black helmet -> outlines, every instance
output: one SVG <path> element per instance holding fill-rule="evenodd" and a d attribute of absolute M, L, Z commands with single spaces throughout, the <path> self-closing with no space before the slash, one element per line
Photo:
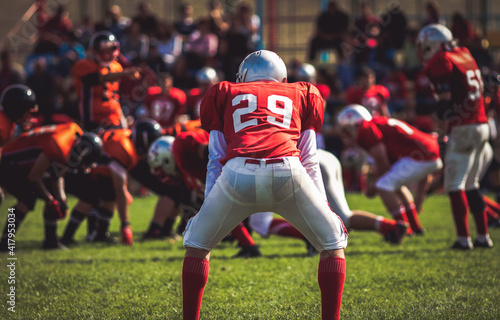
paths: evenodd
<path fill-rule="evenodd" d="M 90 167 L 99 160 L 102 154 L 103 148 L 103 143 L 101 138 L 96 134 L 92 132 L 84 132 L 81 136 L 77 138 L 73 145 L 67 165 L 72 168 L 83 168 Z"/>
<path fill-rule="evenodd" d="M 34 92 L 28 87 L 24 85 L 20 84 L 15 84 L 9 86 L 5 88 L 0 98 L 3 109 L 8 118 L 13 122 L 15 122 L 22 118 L 25 113 L 33 109 L 32 113 L 37 111 L 33 110 L 36 106 L 36 97 Z"/>
<path fill-rule="evenodd" d="M 133 142 L 139 155 L 146 155 L 149 147 L 156 139 L 162 136 L 162 127 L 157 121 L 150 119 L 137 120 L 132 130 L 131 139 Z"/>
<path fill-rule="evenodd" d="M 90 49 L 92 50 L 96 60 L 102 66 L 109 66 L 112 60 L 116 60 L 119 55 L 120 51 L 120 45 L 115 35 L 110 32 L 106 31 L 101 31 L 93 34 L 90 40 Z M 110 52 L 104 52 L 108 50 Z"/>

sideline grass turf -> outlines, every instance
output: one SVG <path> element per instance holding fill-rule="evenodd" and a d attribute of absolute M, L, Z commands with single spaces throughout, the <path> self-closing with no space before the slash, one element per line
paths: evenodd
<path fill-rule="evenodd" d="M 116 245 L 91 244 L 83 242 L 87 223 L 83 223 L 76 236 L 79 244 L 66 251 L 45 251 L 40 249 L 43 236 L 42 203 L 27 217 L 16 236 L 15 299 L 15 312 L 8 311 L 10 287 L 7 254 L 0 254 L 0 319 L 182 319 L 181 273 L 184 250 L 181 242 L 155 241 L 141 242 L 140 237 L 147 228 L 157 199 L 151 196 L 144 198 L 136 198 L 130 209 L 135 243 L 132 248 Z M 495 245 L 493 249 L 476 249 L 471 252 L 449 250 L 455 239 L 454 227 L 447 198 L 443 195 L 432 195 L 426 201 L 420 218 L 427 232 L 424 236 L 406 238 L 401 246 L 394 246 L 382 241 L 381 236 L 373 232 L 351 231 L 347 251 L 347 273 L 340 319 L 500 319 L 500 229 L 493 229 L 490 233 Z M 320 298 L 317 276 L 318 257 L 307 258 L 304 242 L 273 236 L 266 240 L 254 233 L 255 240 L 261 247 L 263 257 L 252 259 L 231 259 L 238 250 L 232 243 L 222 243 L 213 251 L 209 279 L 205 290 L 200 319 L 320 319 Z M 362 209 L 387 216 L 379 199 L 370 200 L 360 195 L 350 194 L 347 199 L 353 209 Z M 6 201 L 0 208 L 0 225 L 3 229 L 9 206 L 13 205 L 14 199 L 8 196 Z M 110 230 L 118 237 L 119 222 L 115 214 Z M 59 225 L 59 235 L 64 231 L 65 220 Z M 474 224 L 471 217 L 470 225 L 474 236 Z M 76 202 L 71 198 L 70 207 Z"/>

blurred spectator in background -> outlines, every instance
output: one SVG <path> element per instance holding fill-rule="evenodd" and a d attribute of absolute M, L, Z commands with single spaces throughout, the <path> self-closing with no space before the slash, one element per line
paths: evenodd
<path fill-rule="evenodd" d="M 80 43 L 81 43 L 87 48 L 91 37 L 92 35 L 95 31 L 93 20 L 90 15 L 87 14 L 83 16 L 81 21 L 79 25 L 75 28 L 75 34 L 77 37 Z"/>
<path fill-rule="evenodd" d="M 171 75 L 166 73 L 162 73 L 157 76 L 158 86 L 151 87 L 148 89 L 144 104 L 150 118 L 156 120 L 163 127 L 173 126 L 177 121 L 180 115 L 186 113 L 186 94 L 180 89 L 173 86 L 173 79 Z"/>
<path fill-rule="evenodd" d="M 245 37 L 247 40 L 246 48 L 247 46 L 248 53 L 252 52 L 258 49 L 257 47 L 260 41 L 260 36 L 259 32 L 261 23 L 259 16 L 253 14 L 251 5 L 246 1 L 241 1 L 237 6 L 232 18 L 231 30 Z"/>
<path fill-rule="evenodd" d="M 75 32 L 71 31 L 66 37 L 66 41 L 63 42 L 59 47 L 57 55 L 59 62 L 57 68 L 57 72 L 58 76 L 65 77 L 71 76 L 71 70 L 76 61 L 85 58 L 85 49 L 83 45 L 79 42 Z"/>
<path fill-rule="evenodd" d="M 344 56 L 341 44 L 348 32 L 349 24 L 349 17 L 345 12 L 340 9 L 335 1 L 329 1 L 328 8 L 325 12 L 322 12 L 316 20 L 316 27 L 315 32 L 309 46 L 308 60 L 314 62 L 317 58 L 319 51 L 323 49 L 328 49 L 332 48 L 336 50 L 340 59 L 343 59 Z"/>
<path fill-rule="evenodd" d="M 437 104 L 432 91 L 430 79 L 426 76 L 422 68 L 417 74 L 414 81 L 415 103 L 416 103 L 415 110 L 415 118 L 411 121 L 411 125 L 415 126 L 421 131 L 429 133 L 435 131 L 436 127 L 432 116 L 437 108 Z"/>
<path fill-rule="evenodd" d="M 143 59 L 147 59 L 149 51 L 149 36 L 141 31 L 142 30 L 139 22 L 134 20 L 128 28 L 125 34 L 122 38 L 121 43 L 121 52 L 128 60 L 132 61 L 137 58 Z"/>
<path fill-rule="evenodd" d="M 221 2 L 217 0 L 208 0 L 207 4 L 209 13 L 208 14 L 210 32 L 215 34 L 219 37 L 224 37 L 230 26 L 223 7 Z"/>
<path fill-rule="evenodd" d="M 411 28 L 408 32 L 408 36 L 404 42 L 402 49 L 403 63 L 403 70 L 408 78 L 408 79 L 413 80 L 416 76 L 419 71 L 422 67 L 417 53 L 417 46 L 416 42 L 418 33 L 418 30 Z"/>
<path fill-rule="evenodd" d="M 8 50 L 3 50 L 0 54 L 0 61 L 1 65 L 0 70 L 0 92 L 3 92 L 4 89 L 11 84 L 24 83 L 24 74 L 22 71 L 22 67 L 16 68 L 16 67 L 13 61 L 12 53 Z"/>
<path fill-rule="evenodd" d="M 387 10 L 381 16 L 382 25 L 384 30 L 389 34 L 392 46 L 397 49 L 401 49 L 406 38 L 407 34 L 407 25 L 408 25 L 406 16 L 401 7 L 400 2 L 390 2 L 387 6 Z"/>
<path fill-rule="evenodd" d="M 482 38 L 476 36 L 471 40 L 468 48 L 471 54 L 476 61 L 477 65 L 481 68 L 486 67 L 490 69 L 495 68 L 493 61 L 493 57 L 488 49 L 487 42 L 485 43 Z"/>
<path fill-rule="evenodd" d="M 109 8 L 107 14 L 107 18 L 105 23 L 107 30 L 114 34 L 120 41 L 125 34 L 127 29 L 131 24 L 131 19 L 122 15 L 121 9 L 118 5 L 114 5 Z"/>
<path fill-rule="evenodd" d="M 459 41 L 459 45 L 468 47 L 473 39 L 477 36 L 474 29 L 470 23 L 461 12 L 455 12 L 452 16 L 451 22 L 451 26 L 450 30 L 452 31 L 453 37 Z"/>
<path fill-rule="evenodd" d="M 150 69 L 157 73 L 162 72 L 170 72 L 172 71 L 163 59 L 161 53 L 159 52 L 158 45 L 158 40 L 156 39 L 151 39 L 149 49 L 149 56 L 148 54 L 147 64 Z"/>
<path fill-rule="evenodd" d="M 49 124 L 51 115 L 57 110 L 57 86 L 55 77 L 47 71 L 47 61 L 43 58 L 38 58 L 34 64 L 34 73 L 27 78 L 26 85 L 32 89 L 36 96 L 39 109 L 39 118 L 38 125 Z"/>
<path fill-rule="evenodd" d="M 132 22 L 137 22 L 140 26 L 140 32 L 145 34 L 151 37 L 155 35 L 157 28 L 158 24 L 158 20 L 155 15 L 151 11 L 151 6 L 149 2 L 143 0 L 137 7 L 137 11 L 136 15 L 132 17 Z"/>
<path fill-rule="evenodd" d="M 68 32 L 73 30 L 73 25 L 65 6 L 59 4 L 56 11 L 52 17 L 48 17 L 43 10 L 40 10 L 39 35 L 37 44 L 35 45 L 34 52 L 36 54 L 53 53 L 57 53 L 59 45 L 66 40 L 66 36 Z"/>
<path fill-rule="evenodd" d="M 365 67 L 360 68 L 356 74 L 356 84 L 349 87 L 345 94 L 345 99 L 347 104 L 360 104 L 370 111 L 373 116 L 384 116 L 389 117 L 390 115 L 387 103 L 390 96 L 389 91 L 386 87 L 375 83 L 376 78 L 374 71 L 370 68 L 365 66 Z"/>
<path fill-rule="evenodd" d="M 184 55 L 180 57 L 174 67 L 176 80 L 179 85 L 184 88 L 191 88 L 196 86 L 195 77 L 196 72 L 205 66 L 214 66 L 215 62 L 215 57 L 218 51 L 218 46 L 219 40 L 218 36 L 210 31 L 210 19 L 203 17 L 197 21 L 197 30 L 193 32 L 184 45 Z"/>
<path fill-rule="evenodd" d="M 354 44 L 356 48 L 354 51 L 354 57 L 355 63 L 362 64 L 367 63 L 370 58 L 370 54 L 374 48 L 378 47 L 377 39 L 381 32 L 381 18 L 373 14 L 372 9 L 368 2 L 363 1 L 361 4 L 361 14 L 355 21 Z"/>
<path fill-rule="evenodd" d="M 181 3 L 179 6 L 179 19 L 175 21 L 174 26 L 175 30 L 185 39 L 192 33 L 196 30 L 196 26 L 194 22 L 193 15 L 194 10 L 192 5 L 188 3 Z"/>
<path fill-rule="evenodd" d="M 438 2 L 434 1 L 428 1 L 425 6 L 425 16 L 421 24 L 421 27 L 425 26 L 429 24 L 444 24 L 444 22 L 441 18 L 440 13 Z"/>
<path fill-rule="evenodd" d="M 165 63 L 167 67 L 167 72 L 171 72 L 173 65 L 177 60 L 182 53 L 183 45 L 183 37 L 175 31 L 174 27 L 168 22 L 164 21 L 159 24 L 156 40 L 157 40 L 157 47 L 160 55 L 162 59 Z"/>

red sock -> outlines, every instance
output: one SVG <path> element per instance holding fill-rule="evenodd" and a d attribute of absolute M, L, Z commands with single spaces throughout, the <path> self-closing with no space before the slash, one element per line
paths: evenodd
<path fill-rule="evenodd" d="M 346 273 L 346 264 L 345 259 L 341 258 L 330 257 L 325 259 L 320 259 L 318 270 L 318 281 L 321 292 L 322 320 L 331 319 L 339 319 L 340 315 L 341 302 Z"/>
<path fill-rule="evenodd" d="M 185 257 L 184 259 L 182 275 L 183 301 L 183 320 L 198 320 L 200 312 L 201 305 L 204 288 L 207 282 L 209 273 L 209 262 L 208 260 L 192 257 Z"/>
<path fill-rule="evenodd" d="M 491 199 L 486 196 L 483 195 L 483 199 L 486 205 L 489 209 L 497 214 L 497 217 L 500 213 L 500 204 Z"/>
<path fill-rule="evenodd" d="M 231 234 L 237 239 L 238 243 L 242 246 L 251 246 L 255 245 L 255 243 L 253 239 L 249 233 L 247 229 L 242 222 L 237 226 L 237 227 L 232 230 Z"/>
<path fill-rule="evenodd" d="M 485 211 L 486 209 L 486 212 L 487 216 L 491 218 L 492 219 L 496 220 L 500 218 L 500 216 L 492 209 L 487 204 Z"/>
<path fill-rule="evenodd" d="M 378 215 L 377 220 L 376 228 L 378 232 L 385 236 L 388 232 L 392 230 L 396 227 L 397 223 L 395 220 L 391 220 Z"/>
<path fill-rule="evenodd" d="M 405 207 L 402 204 L 401 206 L 396 209 L 395 209 L 390 212 L 389 212 L 394 219 L 394 220 L 399 221 L 403 221 L 407 223 L 408 223 L 408 220 Z M 412 229 L 410 228 L 407 229 L 407 234 L 411 235 L 412 233 Z"/>
<path fill-rule="evenodd" d="M 283 219 L 275 218 L 271 221 L 271 223 L 269 229 L 270 234 L 281 235 L 281 236 L 297 238 L 301 239 L 305 239 L 305 237 L 294 227 L 287 221 Z"/>
<path fill-rule="evenodd" d="M 449 192 L 450 199 L 452 212 L 455 224 L 456 230 L 458 236 L 469 237 L 470 235 L 469 233 L 468 220 L 467 218 L 469 209 L 466 195 L 464 190 L 453 191 Z"/>
<path fill-rule="evenodd" d="M 416 209 L 416 207 L 414 203 L 412 203 L 407 206 L 405 206 L 406 215 L 411 228 L 414 232 L 422 231 L 423 229 L 419 220 L 418 213 Z"/>

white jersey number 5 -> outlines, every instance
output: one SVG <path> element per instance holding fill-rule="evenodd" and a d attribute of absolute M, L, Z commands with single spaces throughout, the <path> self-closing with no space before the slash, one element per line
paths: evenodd
<path fill-rule="evenodd" d="M 267 122 L 286 129 L 290 128 L 291 120 L 292 119 L 293 103 L 291 99 L 287 97 L 278 95 L 270 95 L 267 100 L 267 109 L 274 113 L 283 116 L 282 122 L 273 116 L 267 116 Z M 250 114 L 257 109 L 257 97 L 252 94 L 243 94 L 235 97 L 232 101 L 232 106 L 236 106 L 244 101 L 248 101 L 248 107 L 236 109 L 233 114 L 233 118 L 235 133 L 249 126 L 257 125 L 258 120 L 255 118 L 242 122 L 240 117 L 243 115 Z M 284 108 L 278 108 L 278 102 L 283 102 Z"/>

